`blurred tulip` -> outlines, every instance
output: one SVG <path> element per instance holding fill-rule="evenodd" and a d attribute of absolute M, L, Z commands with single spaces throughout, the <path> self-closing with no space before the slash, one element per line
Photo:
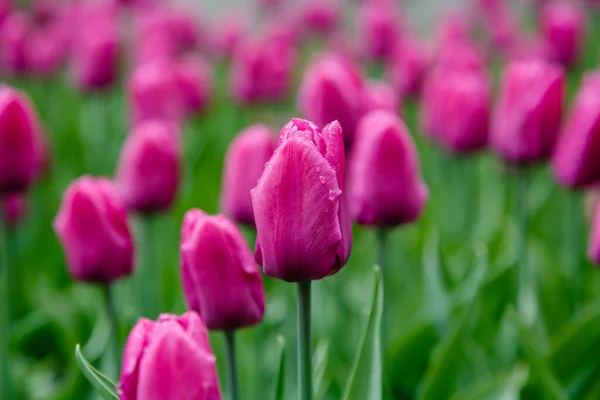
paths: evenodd
<path fill-rule="evenodd" d="M 564 65 L 570 65 L 575 63 L 580 59 L 585 31 L 585 18 L 583 11 L 577 3 L 572 1 L 556 0 L 547 3 L 543 8 L 541 16 L 541 30 L 552 59 Z"/>
<path fill-rule="evenodd" d="M 38 119 L 28 97 L 24 94 L 7 86 L 0 86 L 0 195 L 25 191 L 35 177 L 36 171 L 36 162 L 39 146 L 37 139 Z"/>
<path fill-rule="evenodd" d="M 22 220 L 25 216 L 27 209 L 27 200 L 26 195 L 19 193 L 14 193 L 16 194 L 11 194 L 1 199 L 0 198 L 0 202 L 2 207 L 2 214 L 1 221 L 5 223 L 8 227 L 14 227 L 18 225 Z"/>
<path fill-rule="evenodd" d="M 363 3 L 358 14 L 360 18 L 360 28 L 364 41 L 365 53 L 370 59 L 377 60 L 386 60 L 391 57 L 395 48 L 400 40 L 400 36 L 402 27 L 402 22 L 398 14 L 397 4 L 392 0 L 382 0 L 378 1 L 368 1 Z"/>
<path fill-rule="evenodd" d="M 303 6 L 303 20 L 305 28 L 309 32 L 329 32 L 333 30 L 340 20 L 340 7 L 339 0 L 307 0 Z"/>
<path fill-rule="evenodd" d="M 269 128 L 263 125 L 253 125 L 241 132 L 233 140 L 230 145 L 225 158 L 221 199 L 221 207 L 224 212 L 239 223 L 254 225 L 254 216 L 250 192 L 256 185 L 267 163 L 273 154 L 275 147 L 274 137 Z"/>
<path fill-rule="evenodd" d="M 425 83 L 422 98 L 421 114 L 422 128 L 428 135 L 449 150 L 456 153 L 463 153 L 481 150 L 487 143 L 490 117 L 491 85 L 486 76 L 480 71 L 438 68 L 429 74 Z"/>
<path fill-rule="evenodd" d="M 564 97 L 564 79 L 562 70 L 556 66 L 541 60 L 530 59 L 511 62 L 504 68 L 498 103 L 494 112 L 491 130 L 491 145 L 499 155 L 509 163 L 520 164 L 531 164 L 545 159 L 550 156 L 554 148 L 561 122 Z"/>
<path fill-rule="evenodd" d="M 219 23 L 215 28 L 216 30 L 213 44 L 218 55 L 223 58 L 232 58 L 238 45 L 240 43 L 247 32 L 247 28 L 241 19 L 231 17 Z"/>
<path fill-rule="evenodd" d="M 184 107 L 188 115 L 199 113 L 205 110 L 209 104 L 212 93 L 213 79 L 211 67 L 204 59 L 198 56 L 188 56 L 176 61 L 174 67 L 175 77 L 181 96 Z"/>
<path fill-rule="evenodd" d="M 89 176 L 83 176 L 70 184 L 63 196 L 61 207 L 53 223 L 54 229 L 63 247 L 67 260 L 67 266 L 73 278 L 80 281 L 108 284 L 124 276 L 130 275 L 133 269 L 134 249 L 126 208 L 119 197 L 113 184 L 105 178 L 93 178 Z"/>
<path fill-rule="evenodd" d="M 157 35 L 166 37 L 170 41 L 174 48 L 176 54 L 192 49 L 198 46 L 200 42 L 200 28 L 198 23 L 194 18 L 194 13 L 192 13 L 164 5 L 158 5 L 138 14 L 138 38 Z"/>
<path fill-rule="evenodd" d="M 436 40 L 440 49 L 442 49 L 448 44 L 459 42 L 466 42 L 470 40 L 470 32 L 472 28 L 470 22 L 466 16 L 458 14 L 447 14 L 441 21 L 438 26 L 436 33 Z"/>
<path fill-rule="evenodd" d="M 345 161 L 341 126 L 335 121 L 321 130 L 309 121 L 294 118 L 282 129 L 277 147 L 252 194 L 252 199 L 257 231 L 255 258 L 264 269 L 266 275 L 291 282 L 298 282 L 320 279 L 337 272 L 347 261 L 351 251 L 352 234 L 346 194 Z"/>
<path fill-rule="evenodd" d="M 344 143 L 348 148 L 352 143 L 357 121 L 360 115 L 362 105 L 363 77 L 357 67 L 349 60 L 333 54 L 327 54 L 322 56 L 310 65 L 304 75 L 298 94 L 298 107 L 305 116 L 320 126 L 334 120 L 338 120 L 344 130 Z"/>
<path fill-rule="evenodd" d="M 152 213 L 166 211 L 172 206 L 178 190 L 180 179 L 181 158 L 179 145 L 180 133 L 176 125 L 170 122 L 155 120 L 147 120 L 135 126 L 125 142 L 120 155 L 116 180 L 116 184 L 125 203 L 129 209 L 142 213 Z"/>
<path fill-rule="evenodd" d="M 484 57 L 474 45 L 466 41 L 455 41 L 448 43 L 442 48 L 440 50 L 435 61 L 438 67 L 454 69 L 468 69 L 480 71 L 484 71 L 486 67 Z"/>
<path fill-rule="evenodd" d="M 388 78 L 394 88 L 402 97 L 413 96 L 419 93 L 425 72 L 429 66 L 429 56 L 420 44 L 409 38 L 404 38 L 400 45 L 396 48 L 388 66 L 387 73 Z"/>
<path fill-rule="evenodd" d="M 363 85 L 361 114 L 363 115 L 371 111 L 378 110 L 386 110 L 394 112 L 398 112 L 400 107 L 400 102 L 397 94 L 394 90 L 391 85 L 384 81 L 374 80 L 369 80 Z"/>
<path fill-rule="evenodd" d="M 262 277 L 242 234 L 235 224 L 222 215 L 210 216 L 197 208 L 187 212 L 184 218 L 181 234 L 181 264 L 183 287 L 189 308 L 198 312 L 210 330 L 232 330 L 254 325 L 262 320 L 265 306 L 264 291 Z"/>
<path fill-rule="evenodd" d="M 169 399 L 186 400 L 221 400 L 215 363 L 216 360 L 211 348 L 206 327 L 200 317 L 192 310 L 180 316 L 162 314 L 156 322 L 144 318 L 140 318 L 129 334 L 125 347 L 118 389 L 120 400 L 165 400 Z"/>
<path fill-rule="evenodd" d="M 185 114 L 185 109 L 174 65 L 171 61 L 158 61 L 148 62 L 136 67 L 129 77 L 128 85 L 131 120 L 134 125 L 145 120 L 166 120 L 179 123 Z"/>
<path fill-rule="evenodd" d="M 0 27 L 0 66 L 5 72 L 11 75 L 21 74 L 27 71 L 27 58 L 26 54 L 27 42 L 27 38 L 29 33 L 32 28 L 32 24 L 28 15 L 19 11 L 15 11 L 8 15 Z"/>
<path fill-rule="evenodd" d="M 418 163 L 418 155 L 407 128 L 399 117 L 388 111 L 375 111 L 362 118 L 357 129 L 356 142 L 350 156 L 349 183 L 350 189 L 349 198 L 352 217 L 360 224 L 387 227 L 409 223 L 417 219 L 421 214 L 428 197 L 428 191 L 420 175 Z"/>
<path fill-rule="evenodd" d="M 67 53 L 67 48 L 63 30 L 56 27 L 51 27 L 47 28 L 41 28 L 34 31 L 30 34 L 26 50 L 26 61 L 29 71 L 39 77 L 46 77 L 55 74 L 62 65 L 65 60 Z"/>
<path fill-rule="evenodd" d="M 554 173 L 558 181 L 566 187 L 575 188 L 592 185 L 600 181 L 600 165 L 597 161 L 600 157 L 600 96 L 600 72 L 594 72 L 586 75 L 575 99 L 572 109 L 557 143 L 552 162 Z"/>

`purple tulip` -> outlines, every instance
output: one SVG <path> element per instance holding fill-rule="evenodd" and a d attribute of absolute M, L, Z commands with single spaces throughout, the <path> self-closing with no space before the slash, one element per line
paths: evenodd
<path fill-rule="evenodd" d="M 377 60 L 386 60 L 391 57 L 400 39 L 402 23 L 399 17 L 397 6 L 393 0 L 381 0 L 379 1 L 368 1 L 363 3 L 359 13 L 361 29 L 365 48 L 364 52 L 370 59 Z"/>
<path fill-rule="evenodd" d="M 281 129 L 278 145 L 273 156 L 252 193 L 252 197 L 257 233 L 255 257 L 258 263 L 263 266 L 266 275 L 291 282 L 297 282 L 320 279 L 337 272 L 346 262 L 350 254 L 352 239 L 351 224 L 347 202 L 345 170 L 345 160 L 341 126 L 336 120 L 321 130 L 311 122 L 300 119 L 293 119 Z"/>
<path fill-rule="evenodd" d="M 388 110 L 396 113 L 400 107 L 399 95 L 395 91 L 391 85 L 384 81 L 375 80 L 365 81 L 362 93 L 362 101 L 361 114 L 366 114 L 371 111 L 380 110 Z"/>
<path fill-rule="evenodd" d="M 202 58 L 198 56 L 188 56 L 175 62 L 174 70 L 176 82 L 179 89 L 182 101 L 187 114 L 190 115 L 204 111 L 209 104 L 212 93 L 212 87 L 213 77 L 210 65 Z"/>
<path fill-rule="evenodd" d="M 27 96 L 20 92 L 7 86 L 0 86 L 0 195 L 25 191 L 36 176 L 36 164 L 39 148 L 37 132 L 38 126 L 37 116 Z"/>
<path fill-rule="evenodd" d="M 165 211 L 169 209 L 175 200 L 180 180 L 180 152 L 179 143 L 180 135 L 178 127 L 170 122 L 155 120 L 148 120 L 137 125 L 130 134 L 123 146 L 120 156 L 116 180 L 116 184 L 123 199 L 129 209 L 142 213 L 152 213 Z"/>
<path fill-rule="evenodd" d="M 137 33 L 139 37 L 143 37 L 159 35 L 167 37 L 174 47 L 176 53 L 181 53 L 194 48 L 198 46 L 200 41 L 200 32 L 199 25 L 193 16 L 195 14 L 189 12 L 170 7 L 165 4 L 150 7 L 137 15 L 139 24 Z"/>
<path fill-rule="evenodd" d="M 355 65 L 349 60 L 333 54 L 326 54 L 317 59 L 305 72 L 298 96 L 298 107 L 307 118 L 322 126 L 334 120 L 338 120 L 344 130 L 344 143 L 349 147 L 352 143 L 357 121 L 360 116 L 362 104 L 363 80 L 361 73 Z"/>
<path fill-rule="evenodd" d="M 63 196 L 62 204 L 53 224 L 56 233 L 62 245 L 66 255 L 68 268 L 74 279 L 81 281 L 108 284 L 120 278 L 131 274 L 134 261 L 134 248 L 126 208 L 117 194 L 116 188 L 110 181 L 104 178 L 93 178 L 89 176 L 83 176 L 70 184 Z"/>
<path fill-rule="evenodd" d="M 333 30 L 338 23 L 341 15 L 340 10 L 340 5 L 338 0 L 309 0 L 305 2 L 303 13 L 303 24 L 307 32 L 329 32 Z"/>
<path fill-rule="evenodd" d="M 438 68 L 429 74 L 425 83 L 422 98 L 421 117 L 422 127 L 426 134 L 454 153 L 466 153 L 480 150 L 487 144 L 490 116 L 491 86 L 483 71 Z"/>
<path fill-rule="evenodd" d="M 274 137 L 269 128 L 263 125 L 253 125 L 243 131 L 232 141 L 226 154 L 223 175 L 223 191 L 221 197 L 221 207 L 224 212 L 239 223 L 254 225 L 254 216 L 250 192 L 256 185 L 267 163 L 273 154 L 275 147 Z"/>
<path fill-rule="evenodd" d="M 428 191 L 420 175 L 417 152 L 406 126 L 394 113 L 387 111 L 375 111 L 362 118 L 357 129 L 356 143 L 350 155 L 349 182 L 350 189 L 349 198 L 352 217 L 360 224 L 387 227 L 410 223 L 419 217 L 428 198 Z"/>
<path fill-rule="evenodd" d="M 156 322 L 144 318 L 140 318 L 129 334 L 125 347 L 118 390 L 120 400 L 164 400 L 168 399 L 189 400 L 221 400 L 215 364 L 216 360 L 211 348 L 206 327 L 197 313 L 190 311 L 180 316 L 162 314 Z"/>
<path fill-rule="evenodd" d="M 394 52 L 390 60 L 387 70 L 388 78 L 394 88 L 403 98 L 417 95 L 420 91 L 422 82 L 426 71 L 429 66 L 429 57 L 421 44 L 410 38 L 404 38 Z"/>
<path fill-rule="evenodd" d="M 230 17 L 220 22 L 216 29 L 215 36 L 213 41 L 214 49 L 220 57 L 228 59 L 232 57 L 238 45 L 243 39 L 247 32 L 247 27 L 241 20 L 230 16 Z"/>
<path fill-rule="evenodd" d="M 586 75 L 575 99 L 572 109 L 557 143 L 552 162 L 554 174 L 559 182 L 566 187 L 575 188 L 590 186 L 600 181 L 600 165 L 597 161 L 600 156 L 600 96 L 600 72 L 594 72 Z"/>
<path fill-rule="evenodd" d="M 26 214 L 27 210 L 27 200 L 26 195 L 20 193 L 15 194 L 11 194 L 1 199 L 0 200 L 2 211 L 2 220 L 7 226 L 11 227 L 15 227 L 22 221 Z"/>
<path fill-rule="evenodd" d="M 210 330 L 233 330 L 257 324 L 263 318 L 265 303 L 262 277 L 242 234 L 235 224 L 223 215 L 210 216 L 198 209 L 192 209 L 185 214 L 181 234 L 181 266 L 183 286 L 189 308 L 198 312 Z"/>
<path fill-rule="evenodd" d="M 437 55 L 436 64 L 437 67 L 454 69 L 468 69 L 480 71 L 484 71 L 486 67 L 484 57 L 475 45 L 468 41 L 457 41 L 449 42 L 442 47 Z"/>
<path fill-rule="evenodd" d="M 32 23 L 28 15 L 20 11 L 16 11 L 9 14 L 2 23 L 0 30 L 0 66 L 5 72 L 11 75 L 21 74 L 27 71 L 27 58 L 26 51 L 28 34 L 32 27 Z"/>
<path fill-rule="evenodd" d="M 499 155 L 509 163 L 520 164 L 528 164 L 537 162 L 549 157 L 553 151 L 561 123 L 564 95 L 563 73 L 560 68 L 552 64 L 536 59 L 530 59 L 510 62 L 503 71 L 499 100 L 495 110 L 492 123 L 490 140 L 492 146 Z"/>
<path fill-rule="evenodd" d="M 582 10 L 577 3 L 570 1 L 559 0 L 549 2 L 543 7 L 541 18 L 541 30 L 547 47 L 553 60 L 565 65 L 570 65 L 575 63 L 580 59 L 585 31 L 585 17 Z"/>
<path fill-rule="evenodd" d="M 41 28 L 32 32 L 29 37 L 26 52 L 27 65 L 30 72 L 38 76 L 43 77 L 50 76 L 56 73 L 65 60 L 67 52 L 67 48 L 63 30 L 55 26 L 45 28 Z"/>

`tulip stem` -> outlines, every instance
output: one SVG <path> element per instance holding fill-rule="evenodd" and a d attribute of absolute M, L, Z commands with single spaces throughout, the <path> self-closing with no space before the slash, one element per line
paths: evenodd
<path fill-rule="evenodd" d="M 154 223 L 154 216 L 150 215 L 143 215 L 141 219 L 141 253 L 140 261 L 137 267 L 137 275 L 136 280 L 138 295 L 139 316 L 153 319 L 157 318 L 160 311 L 161 287 L 158 266 L 154 252 L 155 246 L 153 227 Z"/>
<path fill-rule="evenodd" d="M 227 361 L 226 365 L 227 371 L 227 376 L 228 400 L 239 400 L 239 389 L 236 363 L 235 330 L 227 330 L 224 332 L 226 341 L 226 351 Z"/>
<path fill-rule="evenodd" d="M 115 375 L 114 377 L 118 376 L 120 367 L 119 356 L 119 352 L 118 321 L 112 293 L 113 293 L 112 288 L 110 284 L 106 284 L 104 287 L 104 295 L 106 307 L 110 328 L 110 337 L 108 349 L 108 359 L 111 364 L 111 368 L 114 368 Z"/>
<path fill-rule="evenodd" d="M 387 256 L 388 236 L 388 232 L 385 228 L 381 228 L 378 232 L 378 251 L 379 265 L 381 277 L 382 285 L 386 284 L 385 276 L 387 273 L 388 263 Z M 385 351 L 387 344 L 387 328 L 388 330 L 386 314 L 387 304 L 384 298 L 383 313 L 382 312 L 381 330 L 381 339 L 382 355 L 385 355 Z M 384 289 L 384 296 L 388 292 Z"/>
<path fill-rule="evenodd" d="M 527 198 L 528 180 L 527 171 L 522 170 L 517 172 L 517 184 L 516 215 L 519 235 L 517 255 L 518 259 L 517 264 L 517 283 L 516 281 L 517 293 L 516 305 L 519 313 L 525 322 L 529 323 L 533 322 L 535 312 L 534 283 L 534 276 L 527 259 Z"/>
<path fill-rule="evenodd" d="M 580 262 L 580 241 L 581 239 L 579 233 L 580 223 L 580 205 L 578 199 L 578 193 L 569 193 L 569 218 L 568 222 L 569 226 L 567 228 L 569 236 L 568 250 L 569 254 L 570 262 L 572 285 L 574 289 L 574 295 L 573 299 L 574 307 L 574 312 L 578 311 L 582 298 L 583 289 L 582 284 Z"/>
<path fill-rule="evenodd" d="M 311 337 L 311 322 L 310 318 L 311 308 L 311 281 L 306 281 L 302 282 L 298 282 L 298 311 L 297 338 L 298 372 L 299 400 L 312 400 L 313 394 L 312 382 Z"/>
<path fill-rule="evenodd" d="M 1 279 L 3 284 L 2 289 L 2 319 L 0 329 L 0 367 L 0 385 L 2 395 L 1 399 L 11 399 L 11 388 L 10 373 L 9 352 L 10 326 L 11 321 L 10 312 L 10 288 L 11 286 L 10 277 L 12 258 L 9 234 L 14 234 L 6 223 L 0 219 L 0 232 L 2 243 L 2 274 Z"/>

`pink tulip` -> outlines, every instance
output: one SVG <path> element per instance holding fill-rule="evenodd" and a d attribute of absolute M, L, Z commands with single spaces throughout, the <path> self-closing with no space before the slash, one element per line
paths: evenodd
<path fill-rule="evenodd" d="M 218 55 L 223 58 L 231 58 L 235 52 L 238 45 L 243 39 L 247 32 L 247 27 L 240 19 L 231 17 L 219 23 L 215 28 L 216 29 L 214 41 L 214 46 Z"/>
<path fill-rule="evenodd" d="M 564 65 L 570 65 L 577 62 L 580 58 L 585 32 L 585 16 L 582 9 L 574 2 L 562 0 L 556 0 L 547 3 L 543 8 L 541 16 L 541 29 L 546 45 L 550 52 L 552 59 Z"/>
<path fill-rule="evenodd" d="M 364 83 L 362 94 L 362 104 L 361 113 L 364 115 L 371 111 L 380 110 L 386 110 L 398 113 L 400 105 L 399 97 L 391 85 L 386 82 L 377 80 L 371 80 Z"/>
<path fill-rule="evenodd" d="M 28 98 L 25 94 L 6 86 L 0 86 L 0 195 L 25 191 L 35 178 L 36 170 L 36 161 L 38 153 L 37 129 L 38 123 L 37 116 Z"/>
<path fill-rule="evenodd" d="M 395 114 L 388 111 L 375 111 L 362 118 L 357 129 L 356 143 L 351 152 L 349 180 L 350 189 L 349 198 L 352 217 L 360 224 L 387 227 L 413 222 L 419 217 L 428 198 L 428 191 L 420 175 L 417 152 L 405 125 Z"/>
<path fill-rule="evenodd" d="M 179 145 L 180 133 L 178 127 L 170 122 L 155 120 L 147 120 L 137 125 L 126 140 L 120 155 L 119 164 L 116 180 L 117 187 L 128 208 L 141 213 L 152 213 L 166 211 L 171 207 L 176 197 L 180 180 L 181 158 Z"/>
<path fill-rule="evenodd" d="M 198 56 L 188 56 L 175 62 L 174 70 L 176 82 L 179 89 L 183 104 L 187 114 L 190 115 L 204 111 L 208 106 L 212 94 L 213 78 L 212 70 L 209 64 L 202 58 Z"/>
<path fill-rule="evenodd" d="M 206 327 L 200 317 L 192 310 L 180 316 L 162 314 L 156 322 L 144 318 L 140 318 L 129 334 L 125 347 L 118 390 L 120 400 L 165 400 L 169 399 L 186 400 L 221 400 L 215 363 L 216 360 L 211 348 Z"/>
<path fill-rule="evenodd" d="M 225 213 L 238 222 L 245 224 L 254 225 L 254 216 L 250 192 L 256 185 L 267 163 L 273 154 L 275 147 L 274 137 L 269 128 L 263 125 L 253 125 L 240 132 L 236 138 L 232 141 L 226 154 L 223 175 L 223 189 L 221 197 L 221 208 Z"/>
<path fill-rule="evenodd" d="M 437 55 L 436 62 L 436 66 L 444 68 L 455 69 L 469 69 L 473 70 L 484 71 L 486 67 L 484 57 L 476 46 L 468 41 L 459 41 L 447 42 L 444 47 L 442 47 Z"/>
<path fill-rule="evenodd" d="M 163 35 L 171 41 L 177 54 L 194 48 L 200 44 L 200 30 L 198 22 L 194 18 L 194 13 L 190 13 L 182 10 L 168 7 L 165 5 L 158 5 L 138 14 L 139 22 L 138 37 L 142 37 L 157 35 Z"/>
<path fill-rule="evenodd" d="M 27 197 L 23 194 L 12 194 L 0 199 L 2 210 L 2 220 L 6 225 L 10 227 L 14 227 L 18 225 L 26 215 L 27 207 Z"/>
<path fill-rule="evenodd" d="M 32 23 L 28 15 L 19 11 L 15 11 L 8 15 L 0 27 L 0 65 L 3 70 L 11 75 L 22 74 L 28 70 L 26 50 L 28 34 L 32 28 Z"/>
<path fill-rule="evenodd" d="M 26 61 L 29 71 L 38 76 L 43 77 L 50 76 L 56 73 L 65 60 L 67 52 L 67 48 L 63 30 L 56 27 L 49 27 L 47 28 L 40 28 L 30 33 L 26 50 Z"/>
<path fill-rule="evenodd" d="M 564 96 L 564 79 L 562 70 L 556 66 L 541 60 L 531 59 L 510 62 L 503 71 L 499 100 L 494 113 L 491 130 L 491 145 L 498 154 L 509 163 L 520 164 L 528 164 L 537 162 L 549 157 L 553 151 L 557 138 L 562 115 Z"/>
<path fill-rule="evenodd" d="M 181 264 L 183 287 L 189 308 L 198 312 L 210 330 L 233 330 L 257 324 L 263 318 L 265 303 L 262 277 L 242 234 L 235 224 L 222 215 L 210 216 L 198 209 L 192 209 L 185 214 L 181 234 Z"/>
<path fill-rule="evenodd" d="M 68 269 L 75 280 L 107 284 L 132 273 L 134 258 L 134 247 L 125 206 L 121 201 L 113 184 L 105 178 L 93 178 L 89 176 L 83 176 L 70 184 L 63 196 L 62 204 L 53 224 L 56 233 L 63 247 L 66 256 Z"/>
<path fill-rule="evenodd" d="M 309 0 L 305 2 L 303 13 L 303 21 L 305 29 L 309 32 L 329 32 L 333 30 L 340 20 L 340 5 L 338 0 Z"/>
<path fill-rule="evenodd" d="M 352 239 L 351 226 L 346 195 L 345 160 L 341 125 L 334 121 L 321 130 L 310 121 L 294 119 L 282 128 L 277 147 L 252 194 L 253 207 L 257 231 L 255 257 L 258 263 L 263 266 L 266 275 L 292 282 L 320 279 L 337 272 L 346 262 L 350 254 Z"/>
<path fill-rule="evenodd" d="M 387 73 L 388 79 L 396 90 L 403 98 L 409 96 L 414 96 L 418 94 L 426 71 L 429 66 L 429 57 L 421 44 L 417 43 L 414 39 L 404 38 L 400 45 L 396 48 L 388 66 Z"/>
<path fill-rule="evenodd" d="M 399 17 L 397 6 L 393 0 L 382 0 L 378 1 L 368 1 L 362 4 L 359 14 L 361 29 L 364 42 L 365 53 L 370 59 L 377 60 L 386 60 L 391 57 L 399 41 L 403 24 Z"/>
<path fill-rule="evenodd" d="M 310 65 L 304 75 L 298 94 L 298 107 L 305 116 L 319 125 L 323 125 L 333 120 L 339 121 L 344 131 L 344 142 L 348 147 L 352 144 L 355 128 L 362 108 L 363 79 L 361 73 L 355 65 L 349 60 L 333 54 L 327 54 L 322 56 Z"/>
<path fill-rule="evenodd" d="M 575 188 L 593 185 L 600 181 L 600 166 L 597 162 L 600 156 L 600 96 L 600 72 L 594 72 L 586 75 L 575 99 L 572 109 L 557 143 L 552 162 L 554 173 L 558 181 L 566 187 Z"/>

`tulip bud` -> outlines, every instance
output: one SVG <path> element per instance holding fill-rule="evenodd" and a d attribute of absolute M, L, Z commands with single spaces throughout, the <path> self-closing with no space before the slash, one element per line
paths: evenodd
<path fill-rule="evenodd" d="M 487 79 L 482 72 L 466 70 L 451 70 L 440 68 L 427 75 L 422 98 L 421 117 L 423 129 L 431 138 L 435 139 L 450 151 L 457 153 L 464 153 L 480 150 L 486 145 L 488 136 L 490 113 L 491 86 Z"/>
<path fill-rule="evenodd" d="M 361 72 L 348 60 L 332 54 L 327 54 L 319 59 L 310 66 L 305 73 L 299 90 L 298 101 L 298 107 L 305 116 L 319 125 L 323 125 L 333 120 L 338 120 L 344 131 L 344 142 L 347 147 L 351 146 L 357 121 L 360 116 L 362 101 L 362 79 Z"/>
<path fill-rule="evenodd" d="M 420 175 L 418 163 L 418 155 L 407 128 L 395 114 L 388 111 L 375 111 L 362 118 L 357 129 L 356 143 L 351 152 L 349 179 L 350 191 L 349 195 L 350 209 L 353 217 L 359 224 L 387 227 L 409 223 L 417 219 L 421 214 L 428 197 L 428 191 Z"/>
<path fill-rule="evenodd" d="M 10 227 L 14 227 L 18 225 L 24 217 L 26 213 L 27 209 L 27 200 L 25 195 L 21 193 L 14 193 L 16 194 L 11 194 L 1 199 L 0 200 L 2 208 L 2 215 L 1 219 L 6 225 Z"/>
<path fill-rule="evenodd" d="M 3 22 L 0 28 L 0 65 L 4 71 L 12 75 L 23 73 L 27 71 L 27 59 L 26 54 L 27 38 L 32 24 L 27 14 L 18 11 L 9 14 Z"/>
<path fill-rule="evenodd" d="M 210 101 L 212 90 L 212 82 L 213 80 L 211 67 L 204 59 L 197 57 L 188 57 L 176 62 L 175 67 L 175 77 L 181 96 L 184 108 L 188 114 L 198 113 L 206 109 Z"/>
<path fill-rule="evenodd" d="M 155 120 L 142 122 L 134 128 L 125 142 L 120 155 L 116 180 L 116 184 L 123 199 L 129 209 L 142 213 L 151 213 L 169 210 L 175 199 L 180 181 L 180 156 L 179 139 L 180 133 L 176 125 L 169 122 Z"/>
<path fill-rule="evenodd" d="M 291 282 L 321 279 L 338 271 L 346 262 L 350 254 L 352 237 L 345 182 L 345 160 L 341 126 L 336 120 L 321 130 L 311 122 L 300 119 L 292 119 L 281 131 L 277 147 L 252 194 L 252 198 L 257 232 L 255 256 L 258 263 L 263 266 L 266 275 Z"/>
<path fill-rule="evenodd" d="M 273 154 L 275 146 L 275 140 L 269 128 L 263 125 L 253 125 L 243 131 L 232 141 L 226 154 L 223 175 L 223 191 L 221 197 L 221 208 L 225 213 L 238 222 L 245 224 L 254 225 L 254 216 L 250 192 L 256 185 L 267 163 Z"/>
<path fill-rule="evenodd" d="M 390 58 L 400 38 L 400 32 L 402 24 L 399 17 L 397 8 L 393 1 L 383 0 L 385 1 L 370 1 L 364 2 L 359 13 L 361 28 L 364 40 L 365 52 L 370 59 L 377 60 L 385 60 Z"/>
<path fill-rule="evenodd" d="M 120 400 L 165 400 L 169 399 L 188 400 L 221 400 L 215 363 L 216 360 L 211 348 L 206 327 L 198 315 L 192 310 L 178 317 L 174 315 L 162 314 L 156 322 L 141 317 L 128 335 L 124 352 L 118 390 Z"/>
<path fill-rule="evenodd" d="M 189 308 L 198 312 L 210 330 L 233 330 L 256 324 L 262 320 L 265 306 L 262 278 L 245 240 L 237 226 L 223 215 L 210 216 L 196 208 L 186 212 L 181 232 L 181 266 L 183 286 Z"/>
<path fill-rule="evenodd" d="M 509 163 L 520 164 L 531 164 L 547 158 L 551 155 L 556 141 L 561 120 L 564 95 L 563 73 L 560 68 L 541 60 L 533 59 L 510 62 L 503 72 L 499 100 L 493 118 L 491 130 L 491 144 L 497 153 Z"/>
<path fill-rule="evenodd" d="M 37 127 L 37 117 L 29 100 L 26 95 L 7 86 L 0 86 L 0 195 L 17 192 L 25 191 L 35 177 L 36 169 L 36 162 L 39 148 L 36 131 Z"/>
<path fill-rule="evenodd" d="M 133 242 L 125 206 L 121 201 L 113 184 L 105 178 L 93 178 L 89 176 L 83 176 L 70 184 L 64 194 L 60 210 L 53 223 L 54 229 L 63 247 L 67 260 L 67 266 L 74 279 L 81 281 L 107 284 L 131 273 L 133 268 L 134 254 Z"/>
<path fill-rule="evenodd" d="M 393 54 L 390 61 L 387 72 L 388 77 L 392 85 L 403 98 L 409 96 L 414 96 L 419 93 L 424 75 L 429 65 L 428 56 L 421 45 L 412 39 L 408 38 L 404 38 L 400 45 L 396 49 Z"/>
<path fill-rule="evenodd" d="M 576 96 L 572 109 L 557 143 L 552 162 L 554 173 L 558 181 L 564 186 L 574 188 L 592 185 L 600 181 L 600 166 L 597 161 L 600 156 L 600 98 L 598 94 L 600 90 L 600 72 L 594 72 L 586 76 Z"/>
<path fill-rule="evenodd" d="M 550 53 L 552 59 L 564 65 L 570 65 L 577 62 L 580 58 L 585 30 L 585 17 L 582 10 L 577 3 L 569 1 L 560 0 L 548 2 L 544 7 L 541 16 L 541 28 L 545 43 Z"/>
<path fill-rule="evenodd" d="M 391 86 L 387 82 L 376 80 L 371 80 L 364 83 L 362 94 L 362 103 L 361 114 L 363 115 L 375 110 L 386 110 L 396 112 L 399 110 L 400 102 L 397 94 Z"/>

